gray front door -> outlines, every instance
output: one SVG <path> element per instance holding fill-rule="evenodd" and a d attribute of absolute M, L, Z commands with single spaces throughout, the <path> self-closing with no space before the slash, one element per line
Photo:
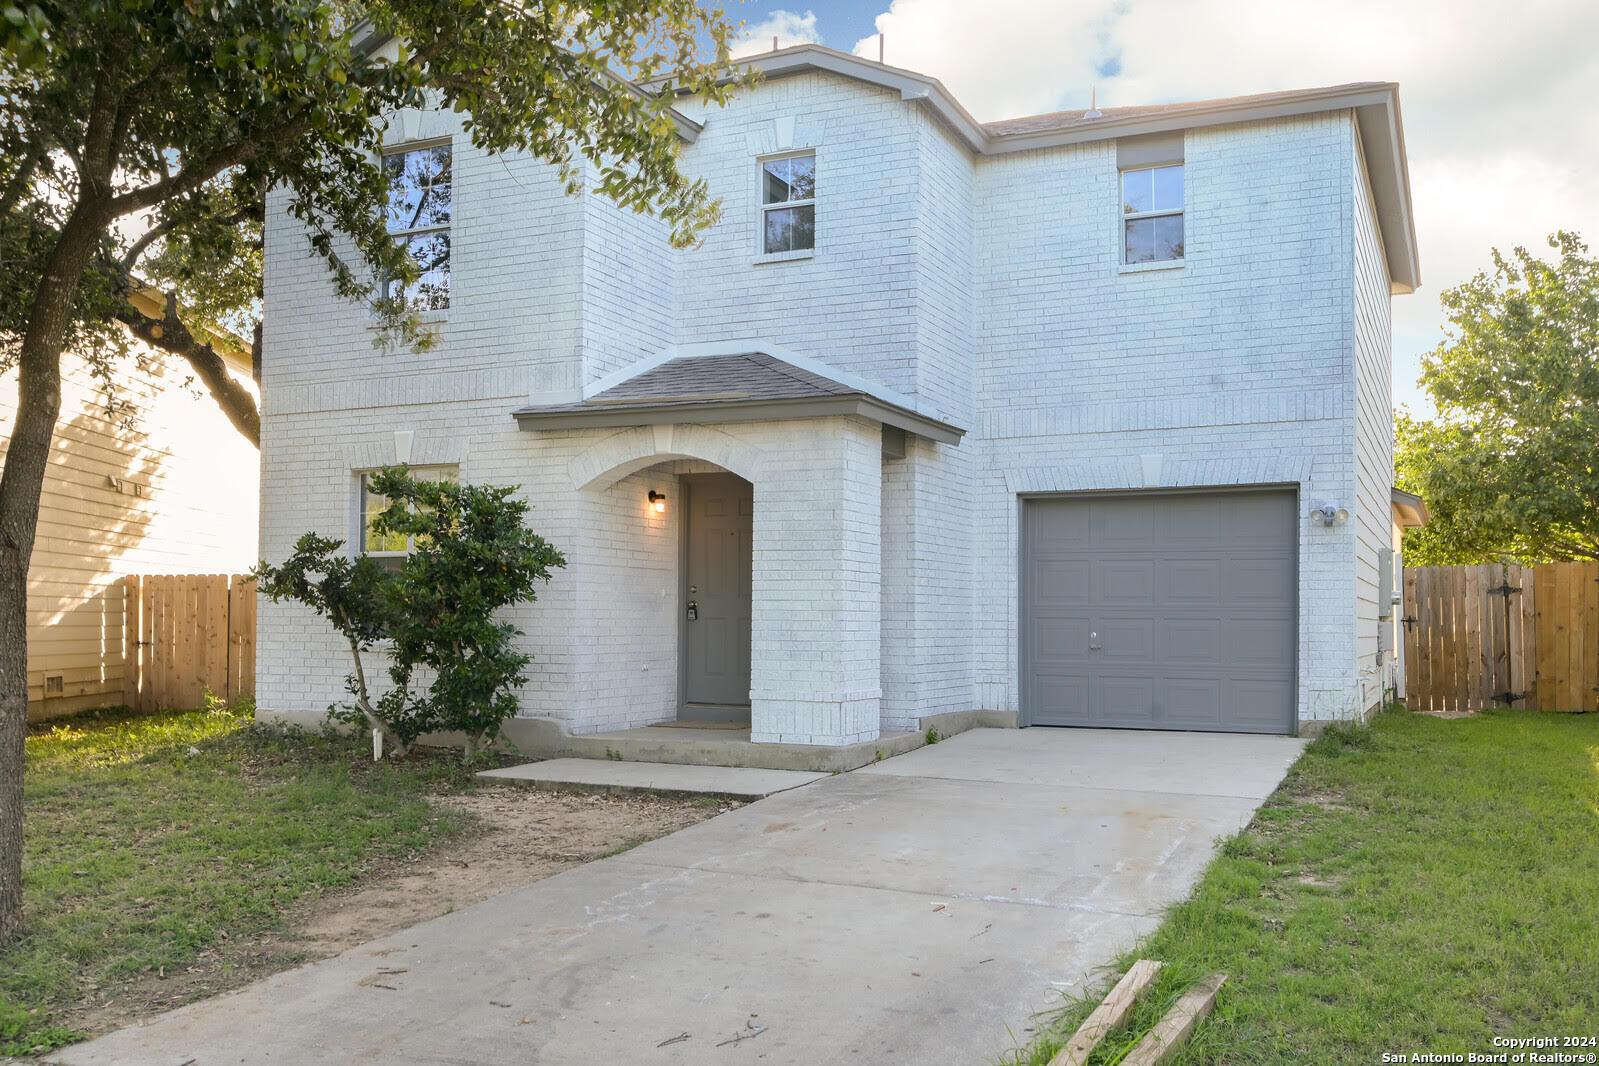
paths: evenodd
<path fill-rule="evenodd" d="M 1233 491 L 1032 499 L 1023 503 L 1022 622 L 1023 715 L 1033 724 L 1274 733 L 1294 730 L 1297 587 L 1297 504 L 1293 491 Z"/>
<path fill-rule="evenodd" d="M 684 718 L 715 717 L 706 708 L 748 707 L 750 700 L 751 594 L 753 511 L 753 485 L 734 474 L 685 476 L 683 480 L 688 502 L 685 606 L 685 709 Z"/>

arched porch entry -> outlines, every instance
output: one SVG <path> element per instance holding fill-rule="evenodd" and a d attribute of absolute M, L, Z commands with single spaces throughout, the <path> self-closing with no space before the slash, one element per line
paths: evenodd
<path fill-rule="evenodd" d="M 579 685 L 588 688 L 615 685 L 634 692 L 634 705 L 653 707 L 654 719 L 749 719 L 752 741 L 843 745 L 876 738 L 880 732 L 879 430 L 856 418 L 738 424 L 728 429 L 686 424 L 635 427 L 604 437 L 573 458 L 568 469 L 590 512 L 605 516 L 580 581 L 589 619 L 581 627 L 605 648 L 589 669 L 578 663 Z M 670 669 L 647 668 L 648 677 L 619 675 L 628 640 L 655 650 L 657 664 L 667 643 L 678 649 Z M 630 596 L 652 622 L 613 613 Z"/>

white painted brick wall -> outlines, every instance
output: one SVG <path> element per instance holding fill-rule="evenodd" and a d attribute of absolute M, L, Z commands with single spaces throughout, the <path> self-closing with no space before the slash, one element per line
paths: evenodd
<path fill-rule="evenodd" d="M 1371 487 L 1356 488 L 1355 158 L 1352 124 L 1344 113 L 1190 132 L 1187 140 L 1188 258 L 1179 270 L 1118 271 L 1118 188 L 1111 142 L 974 160 L 914 103 L 828 74 L 775 79 L 709 113 L 683 164 L 724 198 L 724 219 L 694 251 L 671 252 L 662 225 L 590 196 L 565 197 L 549 168 L 524 158 L 487 159 L 457 136 L 453 302 L 431 353 L 379 353 L 364 312 L 338 302 L 274 197 L 268 247 L 262 550 L 277 560 L 304 529 L 353 533 L 355 470 L 392 459 L 394 431 L 411 429 L 429 462 L 458 462 L 466 480 L 522 485 L 535 523 L 571 560 L 531 607 L 510 613 L 535 656 L 521 711 L 595 732 L 676 715 L 679 515 L 644 509 L 648 488 L 674 493 L 676 475 L 712 462 L 755 482 L 754 732 L 758 739 L 834 744 L 917 727 L 927 714 L 978 707 L 1016 711 L 1017 498 L 1031 492 L 1145 487 L 1143 456 L 1160 456 L 1158 485 L 1298 484 L 1302 507 L 1336 499 L 1358 517 L 1343 527 L 1301 527 L 1300 719 L 1341 718 L 1359 701 L 1357 536 Z M 530 398 L 571 399 L 583 385 L 676 343 L 758 339 L 869 378 L 971 431 L 958 448 L 912 438 L 904 460 L 882 460 L 876 424 L 844 419 L 706 427 L 519 433 L 509 415 Z M 259 684 L 262 713 L 318 711 L 340 696 L 346 657 L 326 629 L 289 606 L 262 609 Z M 757 263 L 757 155 L 808 147 L 817 150 L 818 251 L 808 260 Z M 1386 381 L 1386 290 L 1362 287 L 1362 324 L 1359 382 Z M 405 128 L 418 137 L 448 133 L 450 117 L 410 115 Z M 1362 432 L 1375 443 L 1384 429 L 1375 404 Z"/>

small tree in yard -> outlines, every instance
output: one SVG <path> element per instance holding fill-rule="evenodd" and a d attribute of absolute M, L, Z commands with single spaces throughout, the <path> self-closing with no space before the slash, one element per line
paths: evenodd
<path fill-rule="evenodd" d="M 1576 234 L 1561 231 L 1548 239 L 1559 258 L 1547 262 L 1518 247 L 1509 258 L 1494 251 L 1494 269 L 1444 293 L 1440 299 L 1451 323 L 1445 343 L 1425 358 L 1421 381 L 1439 410 L 1430 422 L 1400 413 L 1397 420 L 1396 478 L 1400 487 L 1423 494 L 1433 517 L 1426 527 L 1405 533 L 1405 559 L 1412 565 L 1481 563 L 1509 556 L 1526 563 L 1599 558 L 1599 263 Z"/>
<path fill-rule="evenodd" d="M 403 755 L 422 733 L 455 730 L 465 735 L 464 754 L 468 760 L 497 738 L 502 722 L 516 713 L 515 687 L 525 681 L 524 669 L 531 657 L 515 648 L 516 627 L 493 619 L 499 609 L 536 599 L 536 585 L 566 563 L 562 554 L 523 524 L 529 505 L 512 497 L 516 489 L 412 479 L 404 467 L 386 469 L 370 478 L 370 490 L 390 501 L 370 527 L 378 537 L 396 536 L 416 545 L 392 575 L 364 556 L 353 561 L 338 554 L 343 543 L 307 533 L 282 567 L 262 565 L 257 572 L 261 590 L 275 599 L 295 599 L 326 615 L 350 646 L 356 669 L 346 683 L 355 703 L 329 709 L 333 720 L 377 728 L 396 755 Z M 391 641 L 390 689 L 375 702 L 369 697 L 361 655 L 384 635 Z M 413 688 L 420 668 L 432 677 L 424 692 Z"/>

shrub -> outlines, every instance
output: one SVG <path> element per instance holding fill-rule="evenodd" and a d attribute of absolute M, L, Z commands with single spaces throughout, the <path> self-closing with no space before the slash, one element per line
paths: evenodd
<path fill-rule="evenodd" d="M 503 721 L 517 712 L 513 688 L 526 680 L 523 670 L 530 658 L 512 644 L 521 631 L 492 617 L 501 608 L 536 599 L 536 584 L 565 563 L 563 555 L 524 525 L 528 504 L 512 498 L 516 489 L 412 479 L 404 466 L 384 469 L 370 479 L 371 490 L 390 501 L 371 523 L 374 534 L 405 538 L 416 547 L 391 574 L 363 555 L 352 560 L 342 550 L 344 542 L 306 533 L 281 567 L 264 563 L 254 572 L 261 590 L 275 600 L 290 599 L 304 603 L 328 619 L 349 644 L 356 669 L 345 681 L 354 702 L 329 708 L 330 719 L 376 728 L 396 756 L 404 755 L 421 734 L 453 729 L 464 733 L 466 758 L 497 737 Z M 390 689 L 374 702 L 370 696 L 361 655 L 384 638 L 392 642 Z M 416 688 L 419 669 L 432 678 L 423 691 Z"/>

